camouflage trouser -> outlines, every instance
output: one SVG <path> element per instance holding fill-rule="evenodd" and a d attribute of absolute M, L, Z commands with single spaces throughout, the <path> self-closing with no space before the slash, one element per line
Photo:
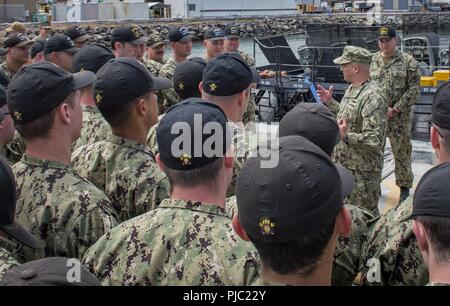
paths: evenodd
<path fill-rule="evenodd" d="M 381 193 L 381 189 L 380 185 L 381 181 L 381 171 L 374 170 L 373 172 L 360 172 L 352 171 L 355 183 L 355 186 L 351 194 L 344 200 L 344 204 L 349 204 L 364 208 L 368 210 L 375 216 L 379 216 L 378 203 L 379 197 Z"/>
<path fill-rule="evenodd" d="M 252 95 L 250 95 L 248 106 L 246 111 L 243 115 L 243 123 L 245 124 L 249 122 L 254 122 L 256 121 L 256 117 L 255 113 L 256 109 L 256 103 Z"/>
<path fill-rule="evenodd" d="M 388 124 L 387 137 L 389 137 L 395 162 L 395 169 L 396 185 L 400 187 L 412 188 L 413 180 L 414 177 L 412 172 L 411 161 L 411 151 L 412 153 L 411 136 L 412 114 L 413 113 L 409 112 L 405 114 L 398 115 L 389 120 Z"/>
<path fill-rule="evenodd" d="M 368 211 L 362 208 L 351 205 L 344 205 L 350 211 L 352 222 L 352 228 L 349 238 L 339 237 L 334 254 L 333 268 L 332 273 L 332 285 L 352 285 L 359 271 L 361 254 L 364 243 L 367 239 L 369 228 L 367 223 L 375 217 Z M 234 207 L 229 205 L 228 210 L 231 211 Z"/>

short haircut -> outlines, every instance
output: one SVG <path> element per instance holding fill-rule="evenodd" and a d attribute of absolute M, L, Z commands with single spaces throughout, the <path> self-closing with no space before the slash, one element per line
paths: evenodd
<path fill-rule="evenodd" d="M 55 119 L 55 115 L 58 107 L 62 104 L 60 104 L 49 112 L 38 118 L 28 123 L 22 124 L 15 123 L 15 128 L 20 135 L 25 139 L 33 139 L 47 136 L 53 126 Z M 71 92 L 62 103 L 67 103 L 72 109 L 75 105 L 75 91 Z"/>
<path fill-rule="evenodd" d="M 450 217 L 432 216 L 417 216 L 415 219 L 424 226 L 431 243 L 431 247 L 434 251 L 436 256 L 435 259 L 438 262 L 450 262 Z"/>
<path fill-rule="evenodd" d="M 287 242 L 269 243 L 260 241 L 249 236 L 250 241 L 254 244 L 259 253 L 263 264 L 276 273 L 283 275 L 289 275 L 298 274 L 302 277 L 309 277 L 317 268 L 318 261 L 323 254 L 334 232 L 335 222 L 335 216 L 331 222 L 325 222 L 315 231 L 298 237 L 294 240 Z"/>
<path fill-rule="evenodd" d="M 164 164 L 164 171 L 169 180 L 171 186 L 175 186 L 183 188 L 195 187 L 204 185 L 209 186 L 213 189 L 216 187 L 215 183 L 218 179 L 223 162 L 223 158 L 221 157 L 201 167 L 195 169 L 189 170 L 177 170 L 168 168 Z"/>
<path fill-rule="evenodd" d="M 119 127 L 125 124 L 129 119 L 131 115 L 132 111 L 132 106 L 136 103 L 142 98 L 149 99 L 150 92 L 147 93 L 129 102 L 124 104 L 120 104 L 99 109 L 102 115 L 111 127 Z"/>

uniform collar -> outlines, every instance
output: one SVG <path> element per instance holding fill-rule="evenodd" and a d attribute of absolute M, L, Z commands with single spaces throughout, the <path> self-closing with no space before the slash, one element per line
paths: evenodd
<path fill-rule="evenodd" d="M 96 106 L 86 105 L 82 105 L 82 108 L 83 112 L 93 113 L 100 114 L 101 114 L 99 110 Z"/>
<path fill-rule="evenodd" d="M 353 85 L 350 85 L 346 97 L 355 98 L 357 98 L 363 90 L 370 82 L 370 80 L 368 80 L 362 84 L 358 87 L 353 87 Z"/>
<path fill-rule="evenodd" d="M 114 135 L 110 134 L 106 139 L 106 141 L 117 145 L 129 148 L 129 149 L 138 150 L 151 155 L 153 157 L 154 157 L 148 145 L 146 145 L 136 142 L 136 141 L 121 137 Z"/>
<path fill-rule="evenodd" d="M 182 200 L 170 199 L 164 199 L 159 206 L 159 208 L 167 208 L 186 209 L 197 212 L 200 212 L 208 214 L 212 214 L 221 216 L 229 218 L 224 208 L 219 207 L 215 204 L 209 203 L 195 202 Z"/>

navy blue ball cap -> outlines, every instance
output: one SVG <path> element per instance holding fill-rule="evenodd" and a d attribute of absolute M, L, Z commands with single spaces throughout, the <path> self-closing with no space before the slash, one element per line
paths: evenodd
<path fill-rule="evenodd" d="M 207 63 L 206 67 L 203 73 L 202 86 L 204 91 L 209 94 L 216 96 L 230 96 L 241 92 L 248 88 L 251 83 L 256 83 L 259 78 L 258 73 L 253 68 L 252 70 L 239 54 L 235 52 L 230 52 L 219 55 Z"/>
<path fill-rule="evenodd" d="M 219 158 L 226 156 L 226 151 L 231 144 L 232 134 L 225 114 L 221 108 L 215 104 L 196 98 L 190 98 L 175 105 L 170 108 L 160 122 L 157 131 L 157 140 L 160 157 L 165 166 L 171 169 L 180 170 L 190 170 L 204 166 Z"/>
<path fill-rule="evenodd" d="M 80 72 L 73 74 L 50 62 L 45 61 L 43 62 L 27 65 L 21 68 L 10 82 L 7 91 L 7 101 L 9 109 L 15 123 L 24 124 L 39 118 L 52 110 L 64 101 L 65 98 L 72 92 L 76 90 L 87 86 L 93 83 L 95 79 L 95 74 L 89 71 Z"/>
<path fill-rule="evenodd" d="M 172 87 L 172 82 L 165 78 L 153 77 L 144 65 L 135 58 L 124 57 L 110 60 L 98 70 L 94 86 L 94 95 L 97 107 L 101 110 L 115 105 L 126 104 L 147 93 Z"/>

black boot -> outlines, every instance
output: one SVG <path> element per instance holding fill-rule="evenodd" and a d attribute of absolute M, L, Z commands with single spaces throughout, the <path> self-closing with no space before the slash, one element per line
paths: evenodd
<path fill-rule="evenodd" d="M 399 203 L 401 203 L 407 199 L 409 197 L 410 193 L 409 188 L 404 187 L 400 187 L 400 196 Z"/>

